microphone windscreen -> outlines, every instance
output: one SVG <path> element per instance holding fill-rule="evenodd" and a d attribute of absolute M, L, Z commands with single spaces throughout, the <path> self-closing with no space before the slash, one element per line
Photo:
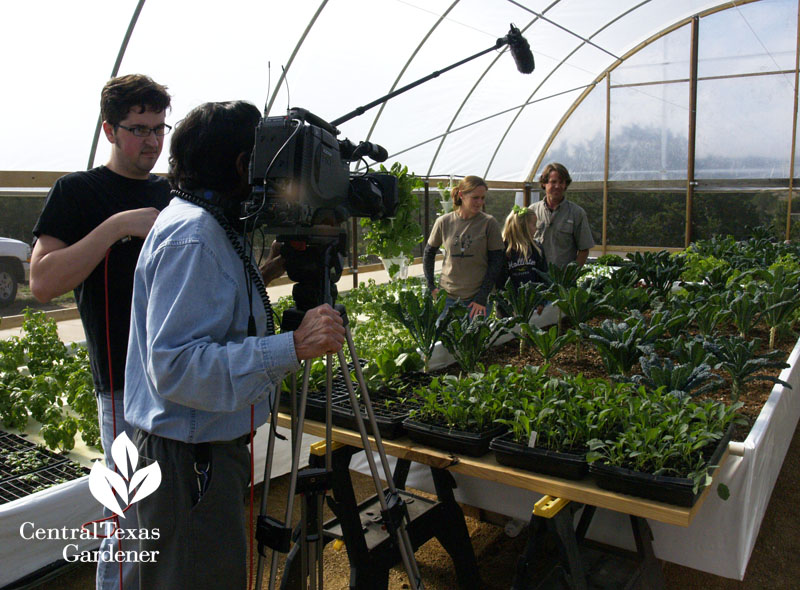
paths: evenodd
<path fill-rule="evenodd" d="M 525 74 L 529 74 L 533 72 L 535 67 L 534 58 L 528 42 L 521 34 L 521 32 L 512 24 L 507 38 L 510 50 L 519 72 Z"/>

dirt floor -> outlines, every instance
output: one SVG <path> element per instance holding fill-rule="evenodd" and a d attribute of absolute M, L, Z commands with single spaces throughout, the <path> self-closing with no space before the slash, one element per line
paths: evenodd
<path fill-rule="evenodd" d="M 678 590 L 744 590 L 789 589 L 800 587 L 800 533 L 800 478 L 797 467 L 800 456 L 800 427 L 795 433 L 771 498 L 743 581 L 730 580 L 666 562 L 662 566 L 667 588 Z M 500 526 L 467 517 L 467 525 L 479 566 L 483 587 L 487 590 L 509 590 L 517 557 L 524 547 L 524 533 L 511 539 Z M 416 557 L 426 590 L 450 590 L 456 588 L 455 575 L 451 560 L 436 540 L 431 540 L 417 551 Z M 349 568 L 345 550 L 335 550 L 331 543 L 324 550 L 324 586 L 332 590 L 347 590 L 349 582 Z M 34 590 L 84 590 L 94 587 L 94 569 L 90 566 L 81 566 L 45 583 L 33 586 Z M 288 475 L 272 481 L 270 488 L 269 513 L 277 517 L 284 513 Z M 409 587 L 405 569 L 400 565 L 390 572 L 389 590 L 404 590 Z M 358 498 L 366 497 L 375 492 L 371 479 L 360 474 L 353 474 Z M 260 502 L 260 493 L 256 493 L 256 513 Z"/>

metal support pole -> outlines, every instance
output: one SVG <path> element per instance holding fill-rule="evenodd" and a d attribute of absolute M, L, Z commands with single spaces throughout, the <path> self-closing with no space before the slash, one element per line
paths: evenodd
<path fill-rule="evenodd" d="M 685 234 L 685 248 L 690 245 L 692 237 L 691 229 L 694 191 L 696 186 L 695 173 L 696 123 L 697 113 L 698 61 L 699 19 L 696 15 L 692 20 L 691 37 L 690 80 L 688 151 L 687 174 Z"/>
<path fill-rule="evenodd" d="M 796 38 L 796 57 L 794 86 L 793 107 L 793 117 L 789 175 L 789 187 L 787 201 L 787 214 L 785 240 L 789 240 L 791 236 L 791 222 L 794 180 L 798 115 L 798 85 L 800 82 L 800 2 L 798 2 L 798 16 Z"/>

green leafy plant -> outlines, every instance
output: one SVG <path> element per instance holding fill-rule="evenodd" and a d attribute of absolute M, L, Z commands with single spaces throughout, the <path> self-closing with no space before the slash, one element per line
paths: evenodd
<path fill-rule="evenodd" d="M 477 365 L 478 371 L 459 376 L 448 375 L 434 378 L 427 388 L 417 388 L 414 393 L 419 399 L 419 406 L 410 411 L 409 416 L 415 420 L 465 432 L 484 432 L 496 426 L 497 420 L 510 417 L 516 405 L 514 401 L 521 393 L 519 373 L 511 367 L 502 367 L 494 365 L 484 369 L 482 365 Z"/>
<path fill-rule="evenodd" d="M 387 170 L 384 165 L 380 165 L 380 172 L 391 174 L 398 178 L 398 205 L 394 217 L 375 220 L 365 217 L 360 219 L 361 226 L 365 231 L 363 236 L 367 253 L 376 255 L 382 258 L 404 257 L 411 260 L 414 248 L 420 244 L 423 238 L 422 229 L 417 219 L 417 214 L 420 206 L 418 196 L 413 192 L 415 188 L 422 186 L 422 181 L 408 171 L 408 167 L 396 162 Z"/>
<path fill-rule="evenodd" d="M 587 324 L 581 324 L 581 328 L 599 351 L 604 365 L 608 373 L 612 375 L 617 374 L 628 375 L 632 367 L 643 354 L 650 354 L 653 348 L 653 344 L 666 328 L 665 324 L 657 320 L 648 324 L 640 312 L 635 312 L 624 321 L 618 322 L 611 320 L 604 320 L 599 327 L 594 327 Z"/>
<path fill-rule="evenodd" d="M 510 328 L 515 322 L 514 318 L 496 319 L 481 315 L 477 315 L 470 320 L 467 308 L 457 305 L 451 306 L 442 321 L 443 328 L 441 334 L 442 344 L 453 356 L 463 371 L 470 371 L 474 370 L 480 359 L 490 347 L 494 345 L 499 338 L 508 333 Z"/>
<path fill-rule="evenodd" d="M 27 309 L 25 313 L 22 336 L 0 341 L 0 419 L 6 427 L 24 429 L 30 417 L 42 424 L 41 435 L 50 448 L 72 449 L 79 430 L 85 443 L 92 446 L 99 445 L 99 431 L 93 383 L 86 350 L 76 346 L 69 348 L 58 338 L 57 324 L 43 313 Z"/>
<path fill-rule="evenodd" d="M 560 267 L 552 263 L 548 263 L 548 271 L 545 273 L 540 273 L 546 285 L 548 285 L 548 294 L 553 295 L 557 294 L 561 288 L 569 288 L 577 286 L 579 280 L 588 270 L 585 266 L 581 267 L 574 262 L 570 262 L 562 267 Z"/>
<path fill-rule="evenodd" d="M 635 269 L 639 277 L 644 283 L 648 289 L 653 291 L 656 295 L 666 299 L 669 294 L 673 284 L 679 280 L 683 271 L 685 263 L 682 256 L 674 256 L 665 250 L 656 252 L 636 252 L 628 254 L 629 262 Z"/>
<path fill-rule="evenodd" d="M 723 294 L 716 293 L 704 298 L 699 298 L 693 302 L 691 316 L 697 327 L 700 334 L 704 336 L 711 336 L 717 331 L 718 327 L 726 322 L 731 312 L 727 307 Z"/>
<path fill-rule="evenodd" d="M 564 346 L 573 341 L 576 337 L 575 332 L 570 330 L 564 334 L 559 335 L 558 326 L 551 326 L 547 331 L 527 323 L 520 326 L 520 338 L 527 344 L 536 350 L 543 358 L 545 363 L 549 363 L 552 359 Z"/>
<path fill-rule="evenodd" d="M 763 312 L 763 307 L 761 291 L 756 284 L 751 283 L 745 286 L 744 290 L 737 292 L 731 291 L 726 299 L 726 305 L 730 312 L 730 318 L 737 329 L 741 338 L 747 338 L 747 335 L 758 322 Z"/>
<path fill-rule="evenodd" d="M 422 368 L 423 362 L 418 352 L 408 349 L 398 342 L 374 355 L 369 358 L 362 371 L 369 391 L 375 391 L 381 387 L 386 386 L 391 387 L 402 375 Z M 353 381 L 357 382 L 354 374 Z"/>
<path fill-rule="evenodd" d="M 724 370 L 732 378 L 731 400 L 736 402 L 741 394 L 746 383 L 757 381 L 768 381 L 774 383 L 778 383 L 790 389 L 791 385 L 776 377 L 758 373 L 764 368 L 777 368 L 782 369 L 790 366 L 781 359 L 784 353 L 777 350 L 761 354 L 757 352 L 761 343 L 759 339 L 748 341 L 740 336 L 723 337 L 711 342 L 705 342 L 704 347 L 712 354 L 716 361 L 714 368 Z"/>
<path fill-rule="evenodd" d="M 542 283 L 527 282 L 517 288 L 512 280 L 508 279 L 502 291 L 493 294 L 495 306 L 505 317 L 513 316 L 526 323 L 530 321 L 534 313 L 538 308 L 546 303 L 545 288 Z"/>
<path fill-rule="evenodd" d="M 606 303 L 605 296 L 599 295 L 591 289 L 586 289 L 579 287 L 558 287 L 558 298 L 553 302 L 564 314 L 570 321 L 573 326 L 579 326 L 595 316 L 603 314 L 613 315 L 616 311 Z M 575 340 L 576 350 L 576 360 L 581 360 L 581 350 L 582 338 L 579 332 Z"/>
<path fill-rule="evenodd" d="M 769 348 L 774 350 L 776 335 L 781 326 L 790 326 L 800 305 L 800 292 L 797 287 L 800 282 L 800 271 L 788 269 L 786 265 L 778 264 L 765 271 L 758 272 L 757 276 L 766 283 L 766 287 L 761 294 L 761 298 L 764 308 L 762 316 L 765 322 L 770 329 Z"/>
<path fill-rule="evenodd" d="M 508 279 L 502 292 L 492 294 L 495 308 L 502 316 L 515 318 L 523 326 L 529 324 L 536 310 L 546 303 L 545 289 L 541 283 L 526 282 L 517 288 L 512 280 Z M 520 355 L 524 352 L 525 339 L 520 338 Z"/>
<path fill-rule="evenodd" d="M 724 283 L 736 273 L 727 261 L 718 258 L 713 255 L 707 255 L 696 252 L 690 249 L 684 255 L 684 269 L 680 277 L 682 281 L 698 284 L 704 283 L 713 287 L 716 291 L 721 279 Z"/>
<path fill-rule="evenodd" d="M 614 384 L 604 379 L 588 379 L 581 375 L 547 379 L 543 368 L 526 368 L 528 374 L 523 383 L 528 394 L 514 401 L 517 405 L 511 418 L 497 420 L 508 426 L 516 443 L 528 446 L 533 432 L 537 433 L 534 446 L 556 451 L 582 452 L 586 450 L 588 441 L 594 438 L 609 436 L 619 427 L 621 409 L 625 406 L 624 401 L 634 388 L 628 384 Z"/>
<path fill-rule="evenodd" d="M 651 392 L 640 386 L 638 395 L 628 397 L 621 428 L 612 437 L 592 439 L 588 443 L 587 461 L 591 463 L 597 461 L 610 465 L 656 475 L 687 478 L 692 480 L 695 493 L 711 482 L 709 458 L 710 454 L 731 423 L 739 421 L 735 414 L 742 404 L 727 405 L 716 401 L 697 402 L 689 398 L 670 395 L 662 388 Z"/>
<path fill-rule="evenodd" d="M 608 266 L 621 266 L 625 264 L 625 259 L 619 255 L 613 254 L 606 254 L 598 257 L 594 262 L 594 264 Z"/>
<path fill-rule="evenodd" d="M 424 370 L 427 372 L 430 359 L 436 343 L 439 339 L 442 327 L 438 320 L 444 310 L 446 298 L 442 292 L 436 299 L 428 295 L 415 293 L 411 291 L 404 291 L 399 293 L 399 297 L 397 302 L 392 301 L 384 303 L 382 309 L 391 317 L 404 326 L 421 352 L 424 363 Z"/>
<path fill-rule="evenodd" d="M 668 358 L 663 358 L 654 353 L 647 357 L 640 357 L 641 375 L 634 375 L 630 378 L 635 384 L 643 385 L 652 390 L 662 388 L 669 394 L 681 397 L 688 395 L 697 396 L 714 390 L 724 381 L 714 374 L 708 364 L 694 365 L 690 363 L 682 364 L 677 364 Z"/>

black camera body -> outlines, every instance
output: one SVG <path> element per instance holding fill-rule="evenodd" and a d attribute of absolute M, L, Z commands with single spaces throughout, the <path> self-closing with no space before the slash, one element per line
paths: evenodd
<path fill-rule="evenodd" d="M 256 218 L 255 225 L 264 226 L 274 233 L 296 232 L 303 234 L 314 233 L 306 228 L 317 226 L 337 226 L 350 217 L 368 217 L 375 219 L 393 216 L 397 206 L 397 179 L 390 174 L 370 173 L 352 176 L 349 170 L 349 163 L 368 156 L 380 162 L 387 158 L 386 150 L 364 141 L 357 146 L 346 140 L 337 140 L 338 130 L 322 119 L 302 109 L 292 109 L 287 116 L 263 118 L 256 129 L 254 146 L 249 167 L 249 180 L 252 190 L 251 198 L 243 203 L 242 218 Z"/>

